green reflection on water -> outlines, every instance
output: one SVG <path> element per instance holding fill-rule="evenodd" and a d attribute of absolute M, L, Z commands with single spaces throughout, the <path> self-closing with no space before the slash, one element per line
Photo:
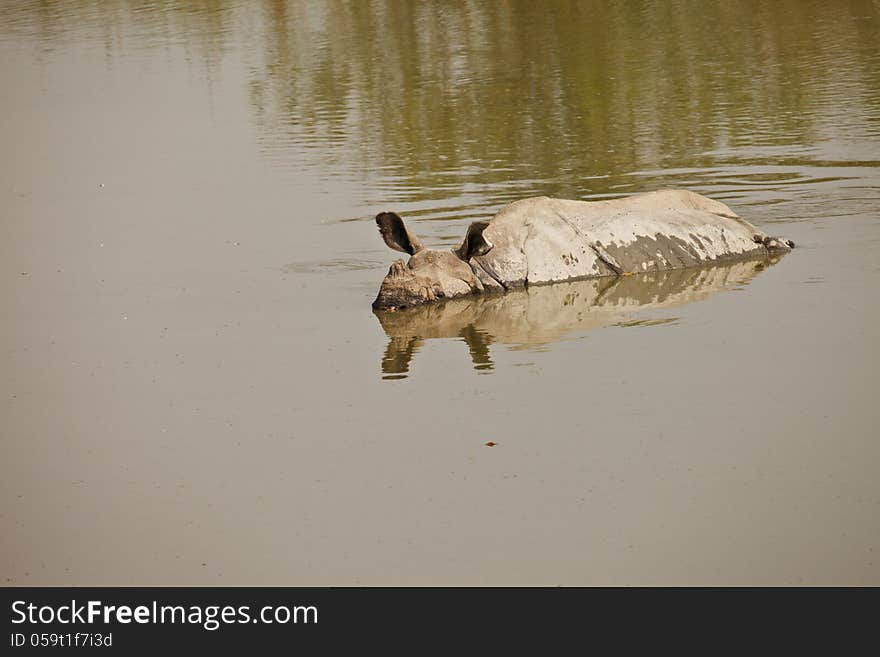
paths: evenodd
<path fill-rule="evenodd" d="M 259 2 L 138 2 L 118 0 L 54 0 L 11 6 L 0 26 L 5 34 L 29 30 L 45 48 L 87 31 L 112 55 L 145 46 L 182 45 L 212 85 L 222 77 L 223 58 L 235 53 L 244 63 L 246 76 L 232 81 L 245 86 L 263 151 L 281 165 L 295 152 L 307 152 L 314 165 L 379 179 L 373 201 L 412 202 L 408 210 L 452 218 L 479 207 L 487 211 L 513 198 L 536 193 L 575 198 L 624 193 L 654 186 L 650 178 L 632 179 L 634 171 L 679 169 L 677 184 L 688 184 L 694 172 L 734 160 L 739 164 L 801 163 L 818 157 L 811 149 L 822 142 L 874 143 L 880 138 L 880 5 L 870 0 L 833 1 L 677 0 L 419 3 L 388 1 L 313 2 L 270 0 Z M 834 161 L 880 160 L 875 147 L 831 149 Z"/>
<path fill-rule="evenodd" d="M 619 176 L 650 167 L 706 167 L 716 163 L 718 150 L 770 146 L 802 147 L 849 132 L 849 136 L 877 137 L 880 112 L 880 36 L 877 4 L 870 2 L 521 2 L 444 4 L 332 2 L 320 16 L 310 15 L 305 4 L 268 3 L 267 66 L 255 72 L 251 84 L 253 103 L 265 132 L 272 135 L 288 130 L 290 139 L 355 150 L 366 167 L 382 167 L 393 180 L 389 196 L 401 201 L 467 192 L 473 184 L 499 202 L 534 192 L 571 198 L 618 191 L 632 184 Z M 835 121 L 840 103 L 845 103 L 848 122 Z"/>

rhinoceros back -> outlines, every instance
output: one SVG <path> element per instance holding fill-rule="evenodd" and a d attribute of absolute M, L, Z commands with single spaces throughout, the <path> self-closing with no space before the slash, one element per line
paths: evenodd
<path fill-rule="evenodd" d="M 724 204 L 691 192 L 680 190 L 665 190 L 619 199 L 589 202 L 537 197 L 511 203 L 499 212 L 485 232 L 496 247 L 478 260 L 480 267 L 494 280 L 508 287 L 512 286 L 627 273 L 675 269 L 754 256 L 767 250 L 754 239 L 764 235 Z"/>

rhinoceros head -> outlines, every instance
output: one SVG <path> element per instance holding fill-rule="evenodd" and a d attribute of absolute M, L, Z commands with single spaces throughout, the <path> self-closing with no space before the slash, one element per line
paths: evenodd
<path fill-rule="evenodd" d="M 373 309 L 400 309 L 441 299 L 457 297 L 483 291 L 483 287 L 471 268 L 469 261 L 473 257 L 488 253 L 493 245 L 481 235 L 489 222 L 476 222 L 470 226 L 462 244 L 455 250 L 427 250 L 418 238 L 408 230 L 403 221 L 396 213 L 384 212 L 376 215 L 376 223 L 385 242 L 391 249 L 409 254 L 409 262 L 399 260 L 393 263 L 381 286 L 379 293 L 373 304 Z"/>

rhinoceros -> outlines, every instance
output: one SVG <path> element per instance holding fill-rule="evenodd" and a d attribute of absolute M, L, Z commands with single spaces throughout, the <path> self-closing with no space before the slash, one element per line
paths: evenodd
<path fill-rule="evenodd" d="M 388 211 L 375 216 L 382 238 L 390 248 L 410 255 L 409 262 L 399 260 L 392 265 L 372 306 L 377 310 L 394 310 L 450 298 L 554 282 L 675 269 L 782 254 L 795 247 L 792 241 L 766 235 L 723 203 L 686 190 L 669 189 L 610 200 L 590 202 L 543 197 L 526 198 L 506 205 L 491 220 L 474 222 L 468 228 L 462 244 L 451 250 L 429 250 L 406 226 L 400 216 Z"/>

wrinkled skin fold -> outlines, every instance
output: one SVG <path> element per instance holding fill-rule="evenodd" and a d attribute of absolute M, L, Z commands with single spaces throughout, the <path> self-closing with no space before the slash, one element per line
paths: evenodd
<path fill-rule="evenodd" d="M 392 265 L 372 306 L 378 310 L 393 310 L 491 291 L 504 291 L 536 284 L 682 269 L 783 254 L 793 248 L 793 242 L 765 234 L 722 203 L 686 190 L 662 190 L 613 200 L 588 202 L 539 197 L 518 200 L 502 208 L 491 220 L 472 223 L 458 249 L 443 251 L 427 250 L 398 215 L 384 211 L 375 218 L 382 237 L 390 248 L 410 255 L 409 261 L 399 260 Z"/>

